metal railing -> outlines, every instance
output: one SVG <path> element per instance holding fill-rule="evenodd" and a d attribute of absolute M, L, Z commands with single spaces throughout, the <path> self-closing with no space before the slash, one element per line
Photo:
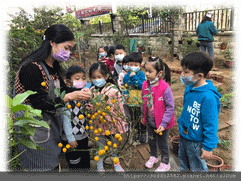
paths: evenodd
<path fill-rule="evenodd" d="M 218 31 L 232 31 L 233 29 L 234 10 L 231 8 L 226 8 L 226 9 L 208 10 L 208 12 L 211 12 L 212 14 L 212 21 L 214 24 L 214 25 Z M 198 26 L 198 25 L 202 20 L 202 19 L 205 15 L 207 11 L 195 11 L 197 12 L 191 12 L 185 13 L 183 14 L 185 19 L 185 30 L 190 31 L 195 31 Z"/>
<path fill-rule="evenodd" d="M 122 21 L 116 20 L 113 18 L 111 23 L 103 23 L 99 22 L 99 24 L 92 25 L 95 30 L 95 33 L 100 33 L 100 34 L 104 33 L 108 33 L 117 31 L 121 31 L 125 32 L 128 31 L 128 34 L 143 33 L 152 33 L 150 34 L 156 33 L 154 34 L 163 33 L 170 33 L 171 26 L 170 22 L 165 21 L 159 18 L 160 17 L 147 18 L 141 17 L 143 18 L 139 18 L 127 21 Z"/>

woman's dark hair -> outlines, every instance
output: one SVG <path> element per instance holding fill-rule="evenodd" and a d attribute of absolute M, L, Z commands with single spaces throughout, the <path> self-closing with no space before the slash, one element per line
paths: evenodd
<path fill-rule="evenodd" d="M 110 57 L 112 53 L 113 56 L 115 53 L 115 47 L 114 46 L 110 46 L 108 49 L 107 53 L 107 57 Z"/>
<path fill-rule="evenodd" d="M 129 54 L 129 62 L 139 62 L 141 64 L 143 60 L 143 59 L 140 53 L 136 52 L 132 52 L 134 53 Z"/>
<path fill-rule="evenodd" d="M 163 79 L 168 83 L 169 83 L 170 86 L 171 84 L 171 74 L 170 70 L 168 66 L 165 62 L 163 62 L 161 58 L 157 57 L 155 58 L 149 57 L 146 63 L 145 64 L 148 62 L 150 62 L 154 63 L 154 67 L 158 74 L 160 71 L 164 71 L 163 74 L 164 72 L 164 77 Z"/>
<path fill-rule="evenodd" d="M 30 62 L 39 62 L 47 59 L 51 53 L 52 47 L 50 44 L 50 41 L 55 42 L 56 44 L 74 40 L 74 35 L 70 29 L 63 24 L 56 24 L 51 26 L 44 32 L 43 41 L 39 48 L 31 52 L 31 53 L 21 60 L 20 65 L 21 66 L 26 64 Z M 58 62 L 58 67 L 60 75 L 63 79 L 63 74 Z"/>
<path fill-rule="evenodd" d="M 65 78 L 70 80 L 72 76 L 73 75 L 77 73 L 84 73 L 85 75 L 85 72 L 83 68 L 78 65 L 75 65 L 70 67 L 66 70 L 65 74 Z"/>
<path fill-rule="evenodd" d="M 205 15 L 202 20 L 201 23 L 205 23 L 207 21 L 211 21 L 211 18 L 206 16 L 207 15 Z"/>
<path fill-rule="evenodd" d="M 106 79 L 106 83 L 111 83 L 117 86 L 118 88 L 118 84 L 115 82 L 109 69 L 103 62 L 99 62 L 92 64 L 89 70 L 89 78 L 91 78 L 93 74 L 94 71 L 99 70 L 102 75 L 106 77 L 107 76 L 109 76 L 107 80 Z"/>
<path fill-rule="evenodd" d="M 197 51 L 199 52 L 194 52 L 190 53 L 183 58 L 181 62 L 181 66 L 184 67 L 184 66 L 195 73 L 195 74 L 199 73 L 203 73 L 205 77 L 212 68 L 213 66 L 213 61 L 210 56 L 203 52 L 201 52 Z"/>

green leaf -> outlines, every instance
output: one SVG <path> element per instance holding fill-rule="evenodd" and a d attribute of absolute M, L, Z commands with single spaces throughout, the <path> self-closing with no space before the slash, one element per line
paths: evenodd
<path fill-rule="evenodd" d="M 19 125 L 19 128 L 20 132 L 27 136 L 29 135 L 30 136 L 34 136 L 35 131 L 35 127 L 34 127 L 30 125 L 25 125 L 20 127 Z"/>
<path fill-rule="evenodd" d="M 24 110 L 28 110 L 27 106 L 22 104 L 17 104 L 19 105 L 13 106 L 12 105 L 11 110 L 13 113 Z"/>
<path fill-rule="evenodd" d="M 40 146 L 37 145 L 37 147 L 36 145 L 37 149 L 42 150 L 40 151 L 44 151 L 44 148 Z"/>
<path fill-rule="evenodd" d="M 34 109 L 32 110 L 29 111 L 37 116 L 42 117 L 42 110 L 36 109 Z"/>
<path fill-rule="evenodd" d="M 21 137 L 19 141 L 20 146 L 21 145 L 24 145 L 28 147 L 33 149 L 37 149 L 37 146 L 35 142 L 34 142 L 29 138 L 25 137 Z"/>
<path fill-rule="evenodd" d="M 110 97 L 106 95 L 105 98 L 106 103 L 107 102 L 109 98 Z"/>
<path fill-rule="evenodd" d="M 29 95 L 35 94 L 38 92 L 34 92 L 29 90 L 25 92 L 17 95 L 13 98 L 13 101 L 12 106 L 15 106 L 22 103 Z"/>
<path fill-rule="evenodd" d="M 63 101 L 65 94 L 66 96 L 66 91 L 63 91 L 60 96 Z"/>
<path fill-rule="evenodd" d="M 22 126 L 28 124 L 38 125 L 46 128 L 50 128 L 47 122 L 43 121 L 33 120 L 22 120 L 24 119 L 20 120 L 14 123 L 14 125 Z"/>
<path fill-rule="evenodd" d="M 9 96 L 5 94 L 5 106 L 9 108 L 11 108 L 13 101 L 13 99 L 9 97 Z"/>
<path fill-rule="evenodd" d="M 59 96 L 60 94 L 60 89 L 56 88 L 55 90 L 54 88 L 54 92 L 56 96 Z"/>

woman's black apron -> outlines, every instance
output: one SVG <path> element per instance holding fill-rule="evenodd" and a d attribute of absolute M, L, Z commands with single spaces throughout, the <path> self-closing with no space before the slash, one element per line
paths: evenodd
<path fill-rule="evenodd" d="M 57 118 L 56 120 L 56 115 L 59 110 L 58 108 L 55 115 L 46 112 L 42 112 L 43 120 L 47 122 L 50 128 L 50 129 L 45 128 L 36 126 L 35 132 L 34 136 L 29 138 L 32 140 L 38 145 L 44 148 L 44 151 L 39 150 L 31 149 L 23 145 L 18 145 L 18 153 L 24 152 L 19 156 L 20 160 L 20 166 L 28 171 L 49 171 L 58 166 L 59 164 L 59 160 L 61 153 L 61 148 L 59 148 L 57 144 L 61 142 L 60 137 L 60 129 L 61 123 L 58 123 Z M 48 78 L 49 84 L 49 94 L 52 99 L 57 97 L 54 92 L 54 88 L 60 88 L 60 80 L 52 80 L 46 67 L 41 61 L 40 64 L 43 68 Z M 24 111 L 20 111 L 14 114 L 15 118 L 23 116 Z M 14 88 L 13 97 L 15 96 L 15 86 Z M 19 127 L 16 127 L 17 132 Z M 32 104 L 27 103 L 30 105 Z"/>

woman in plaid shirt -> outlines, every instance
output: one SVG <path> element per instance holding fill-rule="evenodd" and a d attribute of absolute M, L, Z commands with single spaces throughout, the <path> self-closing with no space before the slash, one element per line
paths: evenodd
<path fill-rule="evenodd" d="M 50 171 L 58 168 L 61 150 L 58 146 L 59 141 L 60 143 L 59 123 L 56 118 L 55 113 L 57 109 L 55 106 L 57 104 L 64 105 L 64 103 L 73 100 L 81 101 L 90 99 L 91 95 L 90 91 L 75 91 L 64 96 L 63 100 L 54 94 L 54 89 L 59 87 L 61 92 L 65 90 L 66 86 L 63 80 L 63 72 L 59 64 L 69 58 L 70 52 L 74 45 L 74 36 L 69 28 L 62 24 L 54 24 L 45 31 L 42 44 L 39 48 L 31 53 L 21 61 L 15 80 L 15 88 L 14 95 L 22 93 L 28 90 L 35 91 L 38 93 L 30 96 L 24 103 L 29 104 L 34 108 L 42 110 L 42 114 L 48 115 L 51 119 L 49 135 L 48 139 L 43 140 L 45 135 L 38 135 L 40 139 L 38 145 L 44 148 L 44 151 L 29 149 L 28 147 L 21 145 L 18 146 L 19 153 L 26 149 L 24 153 L 20 155 L 20 166 L 26 170 L 31 171 Z M 42 81 L 46 83 L 46 87 L 41 85 Z"/>

